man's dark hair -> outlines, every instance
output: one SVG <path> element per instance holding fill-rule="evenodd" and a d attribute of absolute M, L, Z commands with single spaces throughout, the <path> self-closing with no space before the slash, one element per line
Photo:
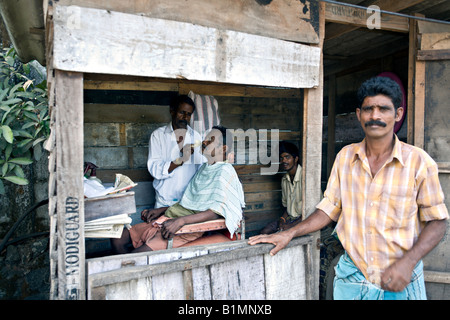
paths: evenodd
<path fill-rule="evenodd" d="M 281 155 L 283 153 L 287 153 L 291 155 L 293 157 L 299 157 L 299 161 L 300 160 L 299 151 L 298 147 L 294 144 L 286 141 L 281 141 L 279 144 L 279 155 Z"/>
<path fill-rule="evenodd" d="M 386 96 L 390 98 L 396 110 L 401 106 L 402 98 L 403 96 L 399 85 L 394 81 L 389 78 L 385 77 L 374 77 L 367 80 L 362 84 L 357 93 L 358 102 L 359 104 L 358 108 L 360 108 L 363 102 L 366 97 L 372 97 L 381 94 Z"/>
<path fill-rule="evenodd" d="M 193 101 L 189 96 L 185 95 L 178 95 L 171 100 L 170 105 L 170 110 L 177 111 L 178 107 L 183 103 L 186 103 L 192 106 L 193 107 L 193 111 L 195 111 L 195 104 Z"/>
<path fill-rule="evenodd" d="M 227 140 L 226 142 L 227 135 L 226 137 L 227 132 L 226 134 L 227 129 L 225 127 L 218 125 L 211 127 L 211 131 L 213 129 L 219 130 L 221 132 L 222 136 L 222 145 L 227 145 Z"/>

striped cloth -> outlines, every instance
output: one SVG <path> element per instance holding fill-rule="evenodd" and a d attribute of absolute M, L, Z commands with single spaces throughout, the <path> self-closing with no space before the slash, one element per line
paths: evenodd
<path fill-rule="evenodd" d="M 432 220 L 448 219 L 448 212 L 444 202 L 444 196 L 439 182 L 437 165 L 426 152 L 418 148 L 402 142 L 394 135 L 395 143 L 391 156 L 373 178 L 365 149 L 365 141 L 344 147 L 337 155 L 323 199 L 317 206 L 333 220 L 337 222 L 336 230 L 342 245 L 356 265 L 371 283 L 379 284 L 382 272 L 414 245 L 425 222 Z"/>
<path fill-rule="evenodd" d="M 218 103 L 214 96 L 194 94 L 191 90 L 188 95 L 194 102 L 196 106 L 196 108 L 191 118 L 190 122 L 190 126 L 195 130 L 201 134 L 203 139 L 206 135 L 207 131 L 211 129 L 213 126 L 220 125 L 220 118 L 218 108 Z"/>
<path fill-rule="evenodd" d="M 375 285 L 367 281 L 355 265 L 346 252 L 341 257 L 335 269 L 336 274 L 333 285 L 333 299 L 336 300 L 427 300 L 424 280 L 423 267 L 423 262 L 419 261 L 413 270 L 411 280 L 404 290 L 397 292 L 392 292 L 386 291 Z"/>
<path fill-rule="evenodd" d="M 245 206 L 243 189 L 236 172 L 231 164 L 223 162 L 219 162 L 212 165 L 206 163 L 202 165 L 190 182 L 187 187 L 179 204 L 187 209 L 199 211 L 211 210 L 224 217 L 227 228 L 232 236 L 239 225 L 242 218 L 242 210 Z"/>

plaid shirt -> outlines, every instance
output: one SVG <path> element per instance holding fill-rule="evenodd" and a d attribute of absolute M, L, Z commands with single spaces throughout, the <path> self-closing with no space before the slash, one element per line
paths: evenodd
<path fill-rule="evenodd" d="M 370 282 L 379 285 L 382 272 L 413 246 L 426 222 L 432 220 L 448 219 L 448 212 L 444 202 L 444 196 L 439 182 L 437 165 L 426 152 L 418 148 L 402 142 L 395 135 L 395 144 L 390 158 L 373 178 L 365 150 L 365 141 L 344 147 L 337 155 L 323 199 L 317 206 L 333 220 L 337 222 L 336 231 L 343 246 L 356 265 Z"/>

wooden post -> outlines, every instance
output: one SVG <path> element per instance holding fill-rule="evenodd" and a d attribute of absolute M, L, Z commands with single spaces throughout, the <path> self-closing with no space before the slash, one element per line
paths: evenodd
<path fill-rule="evenodd" d="M 408 127 L 407 138 L 407 142 L 422 148 L 424 147 L 424 122 L 425 100 L 425 61 L 417 61 L 418 39 L 417 21 L 410 18 L 409 48 L 408 75 L 408 100 L 407 121 Z M 415 16 L 424 17 L 420 14 L 415 14 Z"/>
<path fill-rule="evenodd" d="M 54 132 L 55 138 L 55 146 L 52 152 L 56 157 L 56 221 L 57 273 L 57 291 L 54 298 L 59 299 L 85 299 L 85 260 L 84 237 L 84 202 L 83 179 L 83 73 L 78 73 L 55 70 L 54 89 L 55 104 L 54 108 L 55 116 Z"/>
<path fill-rule="evenodd" d="M 327 177 L 330 173 L 335 159 L 335 134 L 336 104 L 336 77 L 334 74 L 329 76 L 328 95 L 328 127 L 327 150 Z"/>
<path fill-rule="evenodd" d="M 414 101 L 414 145 L 420 148 L 424 148 L 424 130 L 425 118 L 424 120 L 425 112 L 425 67 L 426 65 L 424 61 L 417 60 L 417 51 L 415 51 L 415 73 L 414 86 L 415 90 Z"/>
<path fill-rule="evenodd" d="M 303 187 L 302 191 L 303 203 L 303 218 L 312 213 L 319 202 L 321 197 L 321 169 L 322 147 L 323 106 L 323 44 L 325 29 L 325 6 L 321 1 L 319 11 L 320 39 L 319 46 L 321 50 L 319 78 L 319 84 L 316 88 L 310 89 L 305 89 L 304 100 L 303 131 L 303 160 L 302 183 Z M 319 278 L 320 260 L 318 246 L 314 245 L 320 240 L 320 230 L 314 234 L 313 246 L 310 246 L 312 252 L 311 275 L 313 279 L 312 283 L 316 289 L 319 287 Z M 312 290 L 310 298 L 314 300 L 318 300 L 318 290 Z"/>

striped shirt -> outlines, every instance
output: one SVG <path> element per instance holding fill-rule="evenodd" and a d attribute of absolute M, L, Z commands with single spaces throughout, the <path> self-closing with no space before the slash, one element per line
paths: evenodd
<path fill-rule="evenodd" d="M 337 155 L 323 199 L 317 206 L 333 220 L 337 222 L 336 231 L 343 247 L 369 282 L 379 285 L 382 272 L 413 246 L 426 222 L 433 220 L 448 219 L 448 212 L 444 202 L 444 196 L 439 182 L 437 165 L 426 152 L 416 147 L 402 142 L 395 135 L 395 143 L 392 154 L 373 178 L 365 150 L 365 141 L 344 147 Z"/>

